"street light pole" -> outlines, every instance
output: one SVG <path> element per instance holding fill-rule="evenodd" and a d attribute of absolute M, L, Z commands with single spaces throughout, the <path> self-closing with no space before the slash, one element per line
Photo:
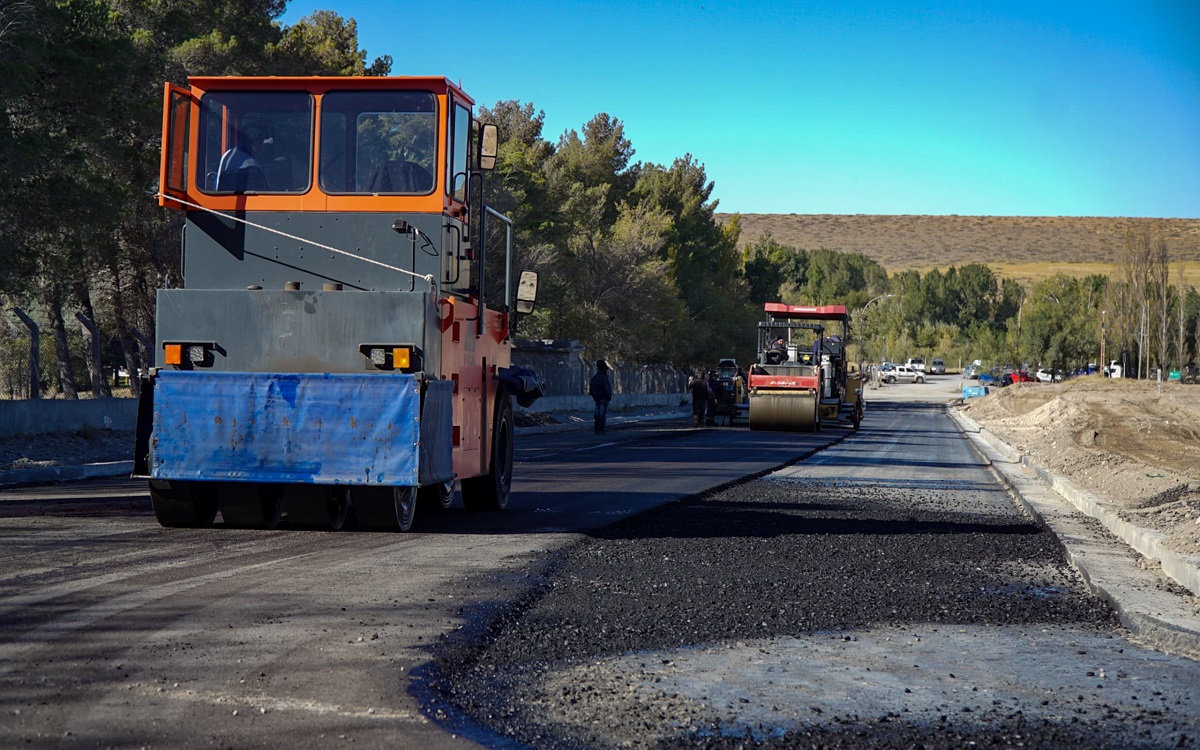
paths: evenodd
<path fill-rule="evenodd" d="M 1108 365 L 1105 354 L 1106 340 L 1106 310 L 1102 310 L 1101 314 L 1102 316 L 1100 330 L 1100 360 L 1099 365 L 1102 373 L 1106 373 Z"/>
<path fill-rule="evenodd" d="M 896 295 L 888 293 L 879 295 L 869 300 L 858 309 L 860 313 L 864 312 L 872 304 L 883 299 L 890 298 Z M 859 336 L 859 351 L 860 355 L 859 364 L 859 372 L 865 372 L 864 370 L 862 357 L 864 356 L 864 344 L 866 340 L 866 336 Z"/>
<path fill-rule="evenodd" d="M 896 296 L 892 294 L 884 294 L 875 297 L 871 299 L 862 306 L 859 310 L 863 310 L 871 304 L 879 300 Z"/>

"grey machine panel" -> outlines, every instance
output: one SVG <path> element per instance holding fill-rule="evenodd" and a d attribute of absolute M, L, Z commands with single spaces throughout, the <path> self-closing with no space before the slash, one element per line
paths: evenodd
<path fill-rule="evenodd" d="M 299 281 L 302 289 L 322 287 L 326 283 L 341 283 L 345 289 L 403 291 L 428 291 L 428 284 L 410 275 L 320 247 L 316 243 L 440 280 L 459 278 L 458 268 L 464 256 L 462 226 L 439 215 L 386 213 L 257 212 L 239 214 L 238 218 L 259 226 L 251 226 L 228 217 L 197 211 L 189 212 L 185 226 L 183 266 L 185 284 L 188 289 L 243 289 L 254 284 L 267 289 L 283 289 L 286 282 Z M 398 218 L 419 230 L 419 234 L 397 232 L 393 227 Z"/>
<path fill-rule="evenodd" d="M 437 372 L 440 364 L 441 336 L 435 295 L 430 292 L 301 291 L 263 290 L 160 289 L 157 294 L 157 342 L 213 344 L 213 356 L 202 367 L 218 371 L 249 372 L 360 373 L 377 371 L 360 351 L 360 344 L 413 344 L 423 349 L 426 371 Z M 161 355 L 156 353 L 156 364 L 161 367 Z"/>

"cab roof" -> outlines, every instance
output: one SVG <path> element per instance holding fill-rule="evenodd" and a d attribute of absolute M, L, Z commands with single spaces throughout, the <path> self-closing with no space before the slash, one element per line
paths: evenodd
<path fill-rule="evenodd" d="M 300 90 L 322 93 L 330 89 L 385 90 L 405 89 L 431 91 L 436 94 L 451 94 L 474 105 L 474 100 L 459 86 L 444 77 L 430 76 L 193 76 L 188 78 L 189 85 L 201 91 L 245 91 Z"/>

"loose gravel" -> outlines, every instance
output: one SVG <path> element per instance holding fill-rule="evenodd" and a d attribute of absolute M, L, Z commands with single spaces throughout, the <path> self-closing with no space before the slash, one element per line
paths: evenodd
<path fill-rule="evenodd" d="M 1169 705 L 1162 690 L 1152 696 L 1143 682 L 1105 693 L 1105 682 L 1127 675 L 1124 658 L 1144 666 L 1149 652 L 1127 656 L 1112 610 L 1088 594 L 1054 537 L 1020 514 L 1004 492 L 991 485 L 966 485 L 934 480 L 835 482 L 783 473 L 649 512 L 599 532 L 545 563 L 539 588 L 495 618 L 485 634 L 443 642 L 431 687 L 492 733 L 491 747 L 511 741 L 535 748 L 1050 747 L 1194 747 L 1198 709 L 1193 690 Z M 1031 684 L 1005 677 L 1011 659 L 1051 664 L 1066 638 L 1081 655 L 1096 652 L 1100 665 L 1088 671 L 1048 668 Z M 1155 668 L 1170 679 L 1173 662 Z M 961 656 L 947 662 L 947 648 Z"/>

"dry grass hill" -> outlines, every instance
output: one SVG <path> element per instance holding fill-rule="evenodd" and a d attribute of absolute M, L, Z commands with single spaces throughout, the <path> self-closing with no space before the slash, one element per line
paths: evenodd
<path fill-rule="evenodd" d="M 1027 283 L 1060 272 L 1078 276 L 1094 273 L 1107 274 L 1119 248 L 1123 245 L 1128 231 L 1148 230 L 1153 238 L 1162 237 L 1167 241 L 1172 262 L 1183 266 L 1188 285 L 1200 286 L 1200 219 L 1077 217 L 1029 217 L 983 216 L 740 214 L 742 244 L 755 241 L 768 232 L 780 244 L 808 250 L 823 248 L 868 255 L 891 272 L 910 269 L 923 270 L 983 262 L 1000 275 Z M 716 214 L 723 224 L 732 214 Z"/>

